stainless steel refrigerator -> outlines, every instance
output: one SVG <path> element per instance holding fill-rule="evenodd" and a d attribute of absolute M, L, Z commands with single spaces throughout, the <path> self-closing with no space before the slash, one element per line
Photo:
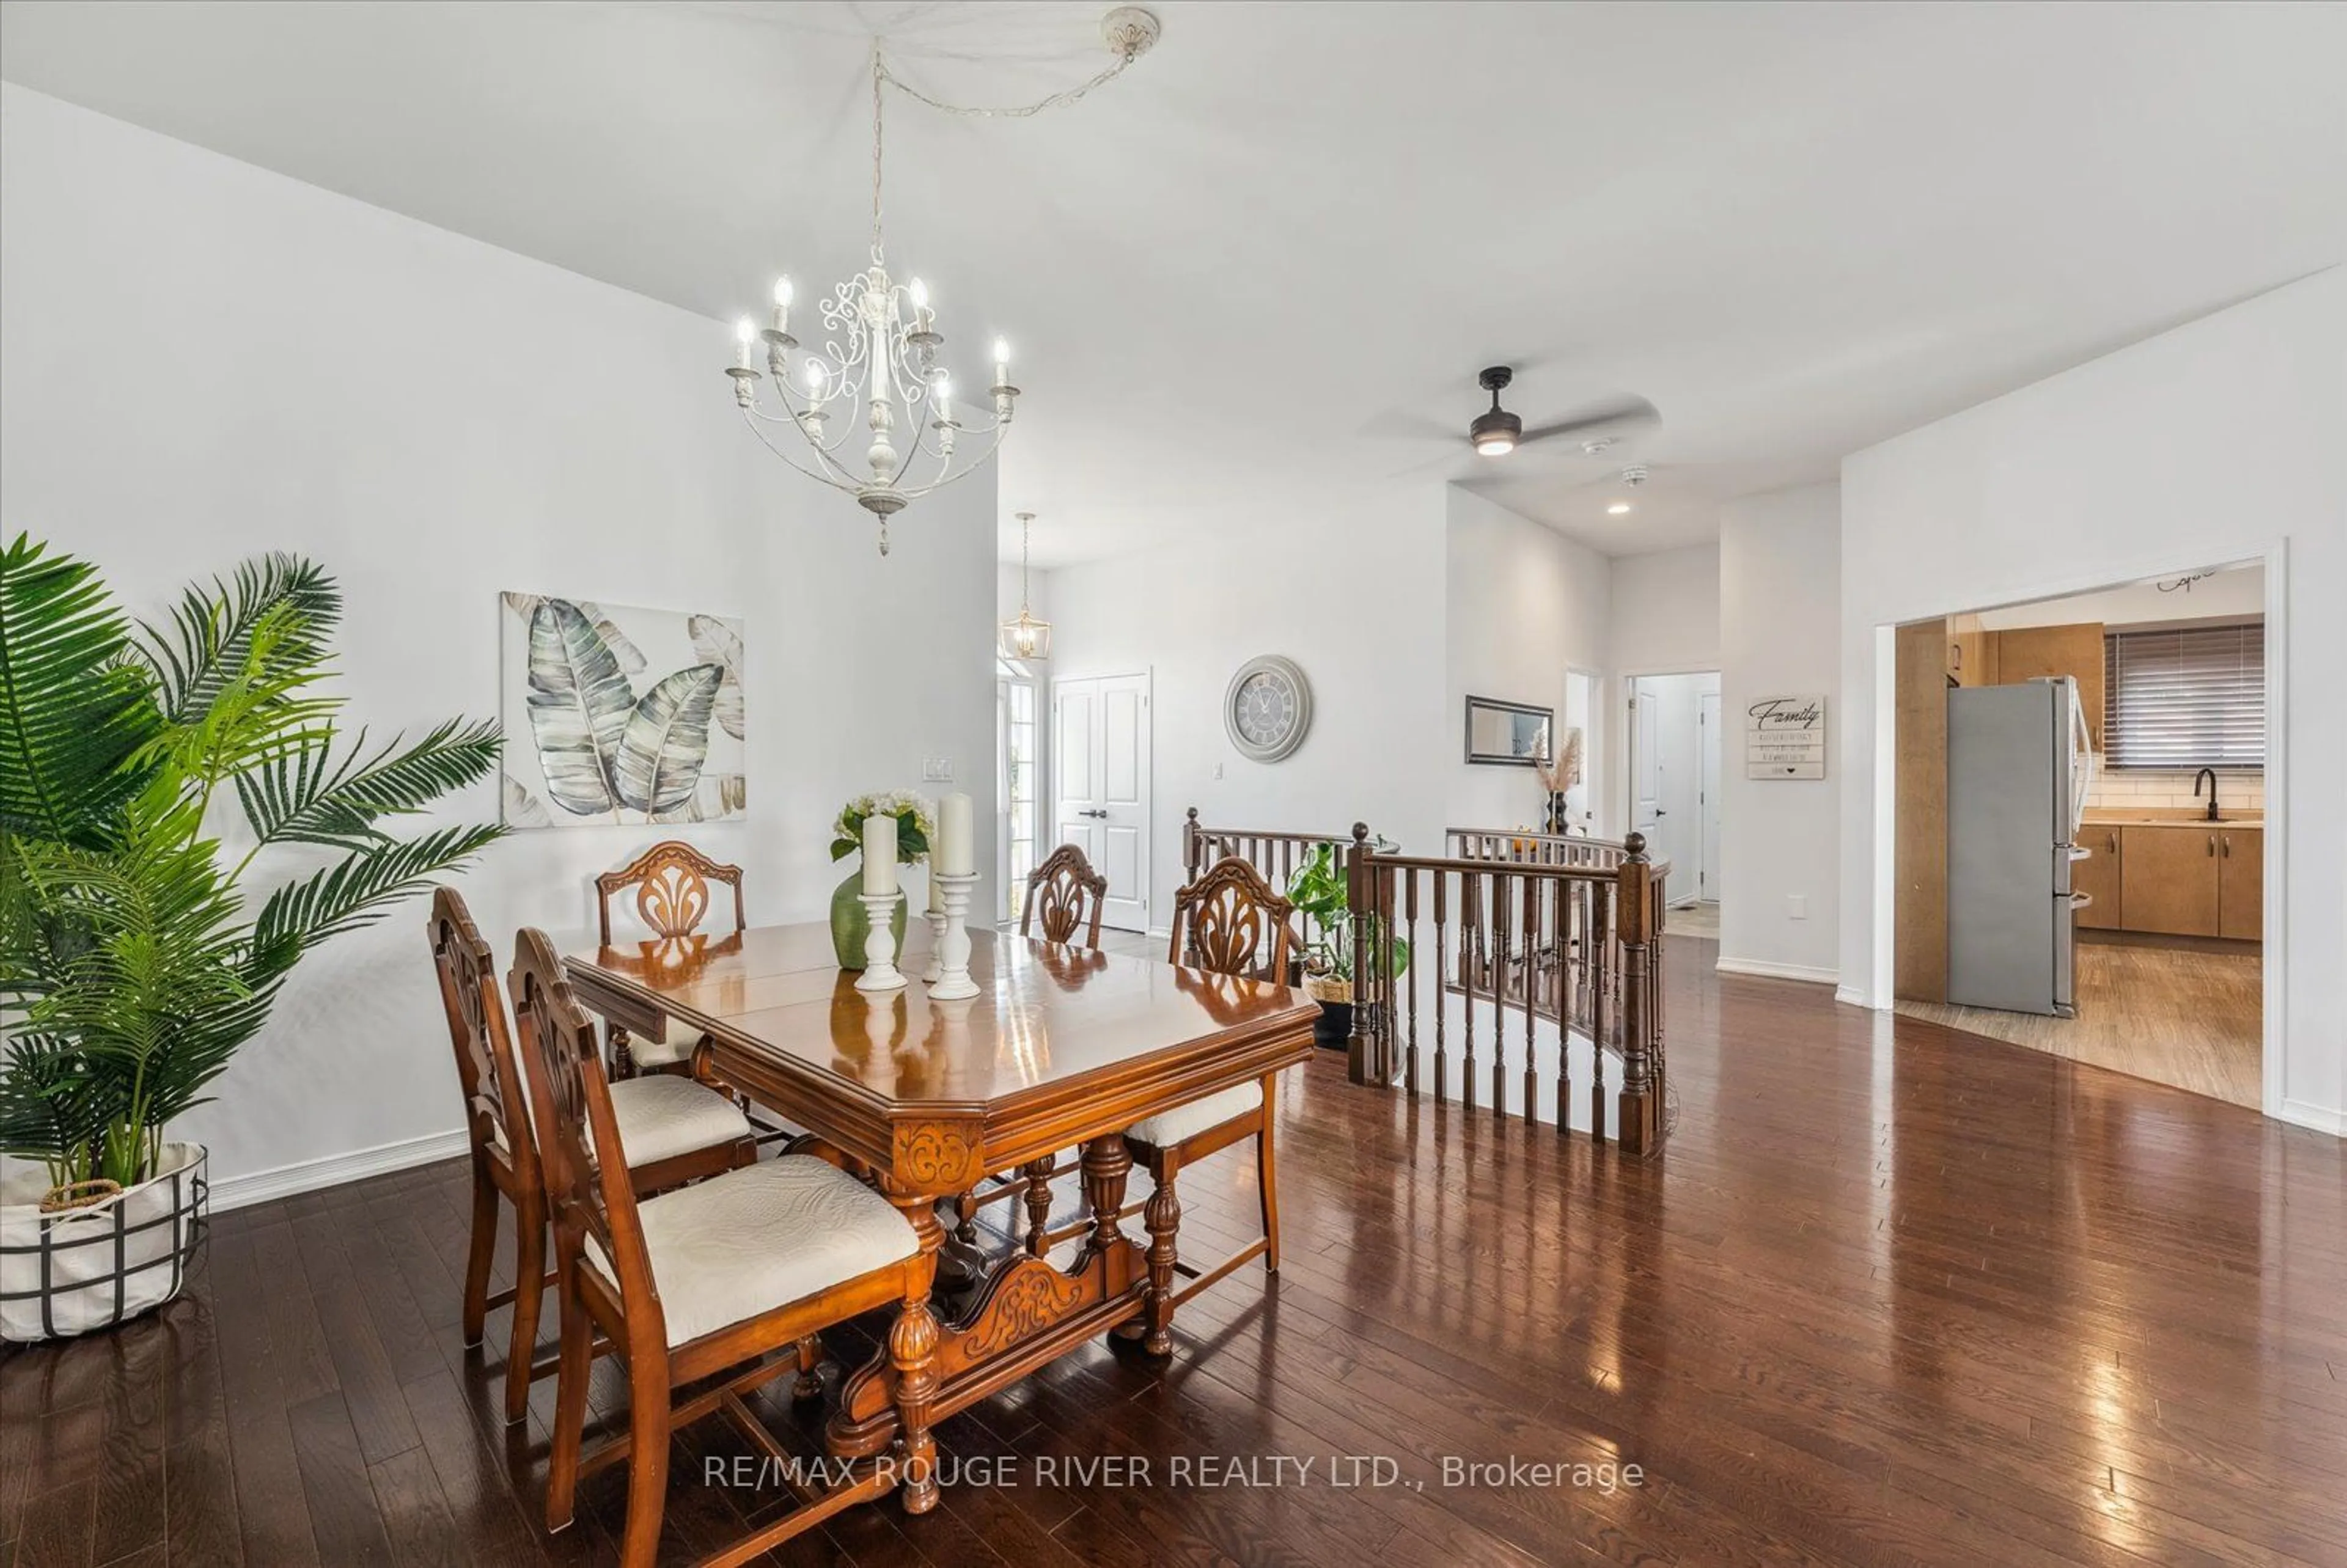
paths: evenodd
<path fill-rule="evenodd" d="M 2073 893 L 2071 866 L 2089 854 L 2075 842 L 2094 766 L 2088 733 L 2075 680 L 2065 675 L 2011 684 L 1952 690 L 1948 692 L 1948 1000 L 1962 1005 L 2066 1017 L 2075 1016 L 2075 908 L 2086 895 Z"/>

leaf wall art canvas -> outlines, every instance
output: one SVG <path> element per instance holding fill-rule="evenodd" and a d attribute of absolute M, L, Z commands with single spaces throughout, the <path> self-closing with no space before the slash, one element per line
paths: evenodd
<path fill-rule="evenodd" d="M 502 711 L 505 739 L 501 818 L 513 828 L 694 823 L 735 819 L 746 815 L 744 657 L 741 623 L 728 618 L 507 592 L 501 600 Z"/>

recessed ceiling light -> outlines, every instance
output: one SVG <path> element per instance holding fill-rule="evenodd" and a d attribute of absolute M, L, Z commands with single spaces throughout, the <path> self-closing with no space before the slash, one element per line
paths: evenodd
<path fill-rule="evenodd" d="M 1625 501 L 1617 501 L 1607 507 L 1608 515 L 1618 516 L 1628 514 L 1632 509 L 1631 504 Z"/>

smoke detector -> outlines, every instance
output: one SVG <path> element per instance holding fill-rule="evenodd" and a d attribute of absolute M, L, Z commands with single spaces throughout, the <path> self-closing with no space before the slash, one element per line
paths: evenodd
<path fill-rule="evenodd" d="M 1635 487 L 1643 484 L 1647 479 L 1649 471 L 1647 466 L 1641 464 L 1633 464 L 1625 466 L 1621 472 L 1621 479 L 1625 485 Z"/>

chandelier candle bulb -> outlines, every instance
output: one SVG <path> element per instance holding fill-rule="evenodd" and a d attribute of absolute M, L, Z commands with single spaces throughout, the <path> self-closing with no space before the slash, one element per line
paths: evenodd
<path fill-rule="evenodd" d="M 939 839 L 936 858 L 936 868 L 942 876 L 966 876 L 974 873 L 974 831 L 972 798 L 959 792 L 944 794 L 939 803 Z"/>
<path fill-rule="evenodd" d="M 752 349 L 757 336 L 756 329 L 749 318 L 744 317 L 736 325 L 737 346 L 737 369 L 753 370 Z"/>
<path fill-rule="evenodd" d="M 898 837 L 897 817 L 876 809 L 866 817 L 863 830 L 863 891 L 866 896 L 894 898 L 898 890 L 897 873 Z M 880 923 L 885 927 L 887 923 L 885 918 Z"/>
<path fill-rule="evenodd" d="M 773 305 L 772 326 L 774 333 L 786 335 L 788 309 L 793 298 L 791 281 L 785 276 L 777 279 L 773 291 Z"/>

